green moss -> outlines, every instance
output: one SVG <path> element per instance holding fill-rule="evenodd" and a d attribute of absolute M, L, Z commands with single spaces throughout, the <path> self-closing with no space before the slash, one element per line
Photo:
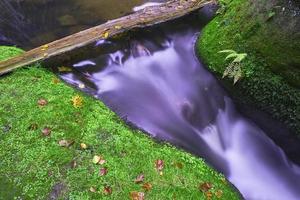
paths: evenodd
<path fill-rule="evenodd" d="M 258 21 L 252 20 L 248 10 L 251 6 L 250 1 L 242 0 L 235 0 L 231 1 L 227 1 L 226 11 L 215 18 L 206 26 L 197 45 L 197 49 L 198 53 L 207 65 L 209 69 L 216 73 L 220 78 L 228 64 L 224 59 L 224 55 L 217 52 L 226 49 L 232 49 L 240 53 L 247 53 L 248 57 L 243 62 L 244 79 L 234 86 L 227 80 L 223 80 L 226 86 L 235 98 L 239 99 L 242 103 L 250 104 L 270 114 L 275 118 L 286 124 L 296 134 L 300 135 L 300 90 L 287 83 L 286 79 L 273 72 L 267 59 L 257 52 L 248 42 L 249 38 L 261 28 L 262 24 Z"/>
<path fill-rule="evenodd" d="M 192 199 L 205 199 L 205 194 L 199 191 L 198 184 L 209 181 L 213 183 L 213 193 L 219 190 L 223 191 L 222 199 L 238 199 L 238 194 L 229 184 L 224 182 L 224 177 L 212 169 L 202 160 L 169 145 L 156 143 L 149 137 L 137 130 L 133 130 L 126 125 L 101 102 L 71 88 L 61 82 L 57 83 L 53 82 L 56 78 L 52 73 L 38 66 L 32 66 L 25 69 L 21 69 L 0 78 L 0 195 L 0 199 L 14 199 L 18 196 L 28 199 L 48 199 L 50 195 L 64 199 L 129 199 L 130 191 L 143 191 L 142 186 L 134 183 L 134 179 L 141 173 L 145 173 L 145 182 L 149 182 L 153 185 L 153 189 L 146 193 L 146 199 Z M 0 60 L 22 52 L 16 48 L 0 47 Z M 76 109 L 71 102 L 72 96 L 80 95 L 83 99 L 83 107 Z M 154 166 L 156 159 L 162 159 L 165 163 L 163 175 L 159 175 Z M 92 164 L 93 155 L 103 155 L 106 162 L 103 166 Z M 60 147 L 57 142 L 63 139 L 76 141 L 73 145 L 67 148 Z M 45 127 L 50 127 L 52 131 L 50 137 L 43 136 L 41 130 Z M 105 185 L 111 186 L 113 193 L 107 196 L 102 192 Z M 45 107 L 38 107 L 37 101 L 42 98 L 47 99 L 48 103 Z M 104 176 L 99 176 L 99 169 L 104 166 L 108 169 L 108 174 Z M 80 143 L 88 144 L 88 149 L 84 150 L 80 149 Z M 77 166 L 72 169 L 71 162 L 76 160 Z M 89 191 L 92 186 L 96 188 L 97 192 L 93 193 Z M 183 168 L 178 168 L 175 163 L 181 163 Z M 61 189 L 63 194 L 58 195 Z"/>

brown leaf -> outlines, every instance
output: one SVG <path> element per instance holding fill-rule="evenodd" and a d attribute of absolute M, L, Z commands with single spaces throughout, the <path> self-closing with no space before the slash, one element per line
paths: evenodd
<path fill-rule="evenodd" d="M 150 191 L 152 188 L 152 184 L 148 183 L 144 183 L 146 184 L 143 184 L 142 188 L 143 186 L 143 190 L 144 188 L 146 191 Z"/>
<path fill-rule="evenodd" d="M 131 200 L 144 200 L 145 198 L 145 194 L 143 192 L 139 192 L 133 191 L 135 192 L 131 192 L 130 195 Z"/>
<path fill-rule="evenodd" d="M 77 167 L 77 163 L 76 160 L 72 160 L 70 164 L 70 167 L 73 169 Z"/>
<path fill-rule="evenodd" d="M 102 176 L 106 175 L 108 172 L 107 168 L 101 168 L 99 171 L 99 175 Z"/>
<path fill-rule="evenodd" d="M 38 101 L 38 105 L 42 107 L 48 104 L 48 101 L 45 99 L 39 99 Z"/>
<path fill-rule="evenodd" d="M 155 166 L 158 171 L 162 171 L 164 167 L 164 161 L 162 160 L 156 160 L 155 165 Z"/>
<path fill-rule="evenodd" d="M 208 182 L 204 182 L 206 183 L 203 183 L 199 185 L 199 189 L 203 192 L 207 192 L 208 191 L 212 188 L 212 184 Z"/>
<path fill-rule="evenodd" d="M 33 131 L 38 129 L 38 124 L 36 123 L 34 123 L 29 126 L 29 130 Z"/>
<path fill-rule="evenodd" d="M 107 196 L 108 195 L 112 194 L 112 188 L 109 186 L 105 186 L 104 188 L 104 192 Z"/>
<path fill-rule="evenodd" d="M 138 184 L 143 182 L 145 177 L 144 178 L 144 174 L 141 174 L 137 176 L 134 182 Z"/>
<path fill-rule="evenodd" d="M 47 127 L 46 127 L 42 129 L 42 134 L 45 136 L 50 136 L 51 132 L 51 129 Z"/>
<path fill-rule="evenodd" d="M 61 140 L 58 142 L 59 146 L 63 147 L 67 147 L 71 146 L 74 142 L 73 140 L 63 140 L 65 139 Z"/>
<path fill-rule="evenodd" d="M 57 84 L 61 81 L 57 78 L 53 78 L 52 81 L 53 84 Z"/>
<path fill-rule="evenodd" d="M 177 168 L 182 169 L 183 168 L 183 164 L 180 162 L 176 162 L 175 165 Z"/>

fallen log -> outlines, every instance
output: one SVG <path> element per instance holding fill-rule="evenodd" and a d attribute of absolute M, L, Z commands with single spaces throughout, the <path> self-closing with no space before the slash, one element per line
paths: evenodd
<path fill-rule="evenodd" d="M 151 6 L 124 17 L 109 21 L 104 24 L 85 30 L 50 43 L 23 53 L 16 57 L 0 62 L 0 75 L 11 71 L 18 68 L 32 64 L 36 62 L 43 62 L 54 58 L 62 61 L 70 58 L 70 53 L 75 51 L 82 52 L 86 47 L 96 43 L 97 41 L 109 38 L 136 28 L 142 28 L 151 26 L 160 23 L 172 20 L 181 17 L 207 5 L 214 2 L 214 0 L 171 0 L 163 4 L 155 6 Z"/>

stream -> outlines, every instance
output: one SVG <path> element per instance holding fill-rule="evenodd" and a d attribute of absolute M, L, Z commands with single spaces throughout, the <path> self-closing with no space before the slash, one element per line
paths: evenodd
<path fill-rule="evenodd" d="M 167 141 L 205 159 L 213 167 L 224 174 L 228 179 L 240 192 L 245 199 L 254 200 L 296 200 L 300 198 L 300 168 L 286 157 L 285 152 L 270 139 L 263 129 L 246 116 L 240 113 L 231 99 L 220 83 L 195 56 L 194 47 L 199 31 L 210 20 L 212 13 L 211 8 L 207 7 L 185 18 L 153 27 L 146 30 L 141 30 L 134 33 L 126 40 L 101 40 L 96 43 L 94 48 L 106 49 L 107 53 L 92 57 L 88 57 L 82 61 L 71 63 L 73 67 L 73 72 L 59 72 L 53 69 L 63 80 L 77 88 L 101 100 L 124 120 L 143 130 L 158 140 Z M 28 31 L 20 30 L 16 27 L 10 30 L 15 34 L 8 34 L 8 29 L 4 32 L 0 32 L 2 44 L 14 44 L 28 49 L 40 44 L 36 39 L 31 42 L 26 41 L 25 37 L 39 36 L 40 31 Z M 131 12 L 132 7 L 146 1 L 136 1 L 133 5 L 129 5 L 127 10 L 117 13 L 121 15 Z M 19 20 L 21 14 L 17 11 L 12 19 Z M 4 23 L 0 22 L 0 28 L 5 27 Z M 19 35 L 17 40 L 13 39 L 15 35 Z M 69 28 L 65 33 L 73 32 Z M 103 22 L 100 20 L 94 23 Z M 6 1 L 1 1 L 0 5 Z M 47 28 L 55 26 L 53 24 Z"/>

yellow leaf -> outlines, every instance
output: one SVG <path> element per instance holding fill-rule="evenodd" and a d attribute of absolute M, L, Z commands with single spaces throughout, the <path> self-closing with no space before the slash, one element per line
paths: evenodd
<path fill-rule="evenodd" d="M 81 149 L 87 149 L 87 145 L 85 143 L 81 143 L 80 145 Z"/>
<path fill-rule="evenodd" d="M 74 96 L 72 99 L 73 106 L 76 108 L 78 108 L 82 107 L 83 104 L 83 100 L 81 96 L 77 95 L 78 96 Z"/>
<path fill-rule="evenodd" d="M 49 45 L 43 45 L 41 49 L 42 51 L 46 51 L 49 47 Z"/>
<path fill-rule="evenodd" d="M 100 162 L 101 158 L 101 157 L 97 155 L 96 154 L 93 158 L 92 162 L 95 164 L 98 164 Z"/>
<path fill-rule="evenodd" d="M 116 29 L 120 30 L 122 27 L 118 25 L 116 25 L 115 28 Z"/>
<path fill-rule="evenodd" d="M 84 89 L 85 87 L 85 85 L 84 84 L 80 84 L 77 86 L 81 89 Z"/>
<path fill-rule="evenodd" d="M 104 32 L 103 34 L 103 38 L 106 39 L 109 37 L 109 32 Z"/>
<path fill-rule="evenodd" d="M 70 72 L 73 70 L 69 67 L 61 66 L 62 67 L 58 67 L 58 71 L 61 72 Z"/>

